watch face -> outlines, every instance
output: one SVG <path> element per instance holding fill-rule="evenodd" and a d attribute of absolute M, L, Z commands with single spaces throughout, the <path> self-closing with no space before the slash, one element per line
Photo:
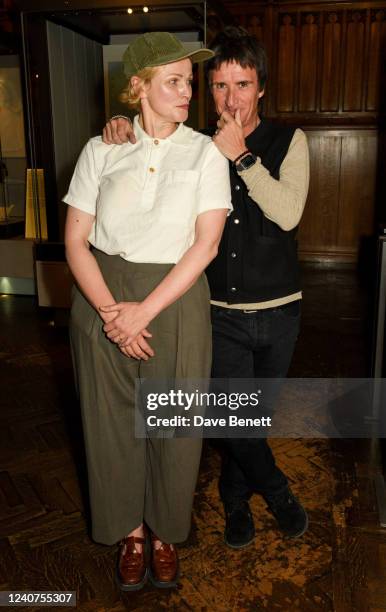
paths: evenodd
<path fill-rule="evenodd" d="M 251 154 L 249 154 L 240 160 L 239 164 L 236 165 L 236 169 L 239 171 L 241 170 L 245 170 L 249 168 L 255 164 L 256 160 L 255 156 Z"/>

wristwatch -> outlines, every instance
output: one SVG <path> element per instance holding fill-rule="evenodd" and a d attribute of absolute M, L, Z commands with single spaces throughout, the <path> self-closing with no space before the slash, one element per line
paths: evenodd
<path fill-rule="evenodd" d="M 234 165 L 237 172 L 242 172 L 240 171 L 246 170 L 251 167 L 255 164 L 257 159 L 255 155 L 250 152 L 248 152 L 245 156 L 235 162 Z"/>

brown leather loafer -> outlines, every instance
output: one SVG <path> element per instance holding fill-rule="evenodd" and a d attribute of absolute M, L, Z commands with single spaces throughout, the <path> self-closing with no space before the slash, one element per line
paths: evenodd
<path fill-rule="evenodd" d="M 160 539 L 152 533 L 151 540 L 152 540 L 151 555 L 151 560 L 149 573 L 149 577 L 153 585 L 160 588 L 168 588 L 177 586 L 179 575 L 178 555 L 174 545 L 167 544 L 162 542 L 160 547 L 156 550 L 155 545 L 155 541 Z"/>
<path fill-rule="evenodd" d="M 141 537 L 127 536 L 120 543 L 120 548 L 118 557 L 117 572 L 117 581 L 122 591 L 133 591 L 141 589 L 146 583 L 148 575 L 146 553 L 146 539 Z M 142 551 L 138 552 L 134 543 L 142 544 Z"/>

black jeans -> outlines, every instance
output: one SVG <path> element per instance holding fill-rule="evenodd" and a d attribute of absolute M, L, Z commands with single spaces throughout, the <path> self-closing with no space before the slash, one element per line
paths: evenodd
<path fill-rule="evenodd" d="M 212 306 L 213 351 L 212 378 L 284 378 L 287 374 L 298 335 L 300 323 L 300 300 L 279 307 L 261 310 L 252 313 Z M 219 488 L 222 501 L 226 505 L 239 499 L 248 499 L 255 491 L 264 495 L 279 492 L 287 487 L 287 478 L 277 466 L 270 448 L 265 438 L 249 438 L 245 439 L 222 439 L 223 455 Z"/>

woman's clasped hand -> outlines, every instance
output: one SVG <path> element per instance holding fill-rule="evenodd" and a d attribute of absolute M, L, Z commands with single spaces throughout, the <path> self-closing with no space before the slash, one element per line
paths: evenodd
<path fill-rule="evenodd" d="M 154 356 L 154 352 L 145 339 L 153 336 L 146 328 L 152 318 L 145 310 L 143 305 L 139 302 L 119 302 L 119 303 L 99 307 L 102 317 L 116 315 L 104 324 L 103 329 L 109 339 L 118 345 L 120 349 L 125 355 L 138 359 L 142 359 L 146 360 L 150 357 Z"/>

